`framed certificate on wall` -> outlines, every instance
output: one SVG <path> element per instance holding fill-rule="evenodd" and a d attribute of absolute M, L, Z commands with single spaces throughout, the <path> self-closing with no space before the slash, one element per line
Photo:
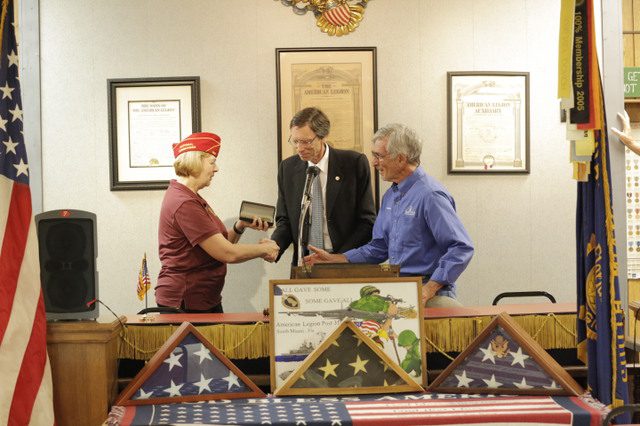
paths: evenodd
<path fill-rule="evenodd" d="M 111 190 L 133 190 L 166 189 L 170 179 L 174 177 L 172 144 L 177 143 L 191 134 L 200 130 L 200 102 L 199 77 L 171 77 L 167 78 L 142 78 L 112 79 L 108 80 L 110 158 Z"/>
<path fill-rule="evenodd" d="M 525 72 L 447 72 L 448 134 L 448 173 L 530 173 L 529 144 L 529 74 Z"/>

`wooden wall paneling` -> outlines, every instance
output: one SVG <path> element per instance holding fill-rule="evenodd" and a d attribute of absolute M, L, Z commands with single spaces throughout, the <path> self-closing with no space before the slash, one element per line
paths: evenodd
<path fill-rule="evenodd" d="M 634 34 L 623 34 L 623 52 L 624 56 L 623 61 L 625 67 L 630 67 L 635 66 L 635 51 Z"/>
<path fill-rule="evenodd" d="M 633 31 L 633 0 L 622 0 L 623 15 L 622 16 L 622 29 L 624 32 L 629 31 Z"/>

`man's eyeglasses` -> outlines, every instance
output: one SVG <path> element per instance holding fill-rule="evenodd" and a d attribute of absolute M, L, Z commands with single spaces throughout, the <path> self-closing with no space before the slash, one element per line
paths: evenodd
<path fill-rule="evenodd" d="M 372 152 L 372 157 L 373 155 L 374 160 L 380 161 L 380 160 L 385 158 L 390 155 L 390 153 L 382 154 L 376 152 Z"/>
<path fill-rule="evenodd" d="M 315 140 L 318 137 L 316 136 L 310 140 L 302 140 L 292 139 L 291 135 L 288 140 L 289 144 L 291 144 L 293 146 L 297 146 L 299 145 L 304 146 L 308 146 L 312 144 Z"/>

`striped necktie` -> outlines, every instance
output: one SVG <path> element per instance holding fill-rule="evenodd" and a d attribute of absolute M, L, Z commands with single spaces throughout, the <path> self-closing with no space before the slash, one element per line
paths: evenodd
<path fill-rule="evenodd" d="M 317 173 L 312 185 L 312 201 L 311 224 L 309 238 L 309 244 L 319 248 L 324 249 L 323 224 L 324 209 L 321 184 L 320 179 L 320 170 L 315 166 L 311 166 L 317 169 Z"/>

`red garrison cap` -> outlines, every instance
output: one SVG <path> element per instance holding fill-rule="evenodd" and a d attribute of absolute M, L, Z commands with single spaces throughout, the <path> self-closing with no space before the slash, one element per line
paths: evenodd
<path fill-rule="evenodd" d="M 181 153 L 192 151 L 200 151 L 209 153 L 217 157 L 221 146 L 221 138 L 216 134 L 205 132 L 201 132 L 197 133 L 194 133 L 189 136 L 177 144 L 173 144 L 174 157 L 177 158 Z"/>

